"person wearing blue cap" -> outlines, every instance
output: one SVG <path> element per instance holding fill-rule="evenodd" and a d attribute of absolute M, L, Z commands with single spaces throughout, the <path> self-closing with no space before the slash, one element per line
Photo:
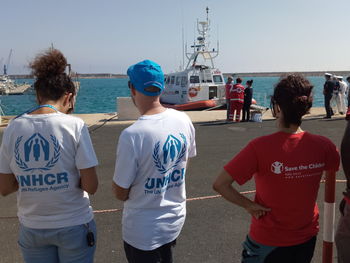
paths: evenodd
<path fill-rule="evenodd" d="M 173 262 L 172 255 L 172 250 L 180 233 L 185 220 L 186 210 L 185 178 L 188 159 L 196 155 L 195 132 L 192 122 L 186 114 L 172 109 L 164 108 L 160 102 L 160 95 L 164 88 L 164 75 L 160 66 L 151 60 L 145 60 L 129 67 L 127 73 L 129 77 L 129 86 L 134 104 L 142 115 L 134 124 L 124 130 L 119 137 L 115 170 L 113 178 L 113 190 L 117 199 L 124 201 L 122 228 L 125 254 L 129 263 L 152 263 L 161 262 L 168 263 Z"/>

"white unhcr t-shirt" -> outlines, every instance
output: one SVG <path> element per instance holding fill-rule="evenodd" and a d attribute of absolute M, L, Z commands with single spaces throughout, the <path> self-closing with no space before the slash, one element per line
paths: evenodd
<path fill-rule="evenodd" d="M 18 216 L 21 223 L 26 227 L 39 229 L 67 227 L 86 223 L 93 219 L 93 214 L 88 194 L 80 188 L 80 175 L 78 169 L 84 169 L 96 166 L 98 164 L 88 131 L 84 123 L 81 119 L 58 112 L 57 113 L 32 115 L 25 114 L 18 118 L 11 121 L 4 133 L 0 153 L 0 173 L 14 173 L 20 187 L 17 193 Z"/>
<path fill-rule="evenodd" d="M 187 159 L 196 155 L 195 136 L 195 131 L 191 121 L 186 114 L 172 109 L 168 109 L 160 114 L 141 116 L 134 124 L 123 131 L 120 135 L 117 150 L 117 156 L 115 172 L 113 180 L 119 186 L 127 189 L 131 187 L 128 200 L 124 202 L 123 219 L 123 239 L 132 246 L 144 250 L 152 250 L 172 241 L 177 238 L 185 221 L 186 209 L 186 203 L 185 180 Z"/>

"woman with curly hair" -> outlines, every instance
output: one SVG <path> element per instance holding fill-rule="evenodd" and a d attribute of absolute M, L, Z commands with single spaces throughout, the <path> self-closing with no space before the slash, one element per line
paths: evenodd
<path fill-rule="evenodd" d="M 214 183 L 213 188 L 229 201 L 244 208 L 251 216 L 250 230 L 243 245 L 242 263 L 308 263 L 312 260 L 317 235 L 319 228 L 318 220 L 319 214 L 316 202 L 319 186 L 323 172 L 334 173 L 338 170 L 340 158 L 335 146 L 329 139 L 319 135 L 312 134 L 301 129 L 302 117 L 308 112 L 312 105 L 312 91 L 313 87 L 309 81 L 300 75 L 288 75 L 280 80 L 276 86 L 271 101 L 273 113 L 277 120 L 278 131 L 270 135 L 260 137 L 253 140 L 230 161 L 226 164 Z M 255 181 L 256 191 L 254 202 L 239 193 L 232 185 L 235 180 L 241 186 L 253 177 Z"/>
<path fill-rule="evenodd" d="M 98 163 L 87 128 L 81 119 L 68 115 L 74 108 L 76 89 L 70 77 L 66 73 L 67 61 L 61 52 L 55 49 L 49 49 L 44 53 L 38 55 L 30 65 L 36 79 L 34 85 L 38 106 L 18 116 L 11 121 L 4 133 L 0 153 L 0 194 L 5 196 L 13 192 L 17 192 L 18 217 L 20 222 L 19 245 L 25 261 L 30 263 L 53 262 L 92 262 L 96 246 L 95 242 L 96 228 L 88 194 L 93 194 L 97 191 L 98 182 L 95 167 Z"/>

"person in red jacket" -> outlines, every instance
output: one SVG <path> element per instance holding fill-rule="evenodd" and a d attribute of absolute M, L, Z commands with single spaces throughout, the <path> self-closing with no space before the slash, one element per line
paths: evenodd
<path fill-rule="evenodd" d="M 240 117 L 244 102 L 244 86 L 240 83 L 242 83 L 242 79 L 241 78 L 237 78 L 236 80 L 236 84 L 234 84 L 230 91 L 229 95 L 230 101 L 230 108 L 229 121 L 233 121 L 235 115 L 235 121 L 238 122 L 240 121 Z"/>

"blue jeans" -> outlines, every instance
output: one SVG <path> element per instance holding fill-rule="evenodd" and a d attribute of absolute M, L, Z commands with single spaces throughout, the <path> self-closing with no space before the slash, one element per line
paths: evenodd
<path fill-rule="evenodd" d="M 24 260 L 27 263 L 86 263 L 92 263 L 96 247 L 96 225 L 94 219 L 87 224 L 79 225 L 68 227 L 53 229 L 38 229 L 28 228 L 22 225 L 20 227 L 19 239 L 18 243 L 21 249 Z M 91 248 L 87 243 L 87 237 L 88 229 L 95 234 L 95 244 Z"/>

